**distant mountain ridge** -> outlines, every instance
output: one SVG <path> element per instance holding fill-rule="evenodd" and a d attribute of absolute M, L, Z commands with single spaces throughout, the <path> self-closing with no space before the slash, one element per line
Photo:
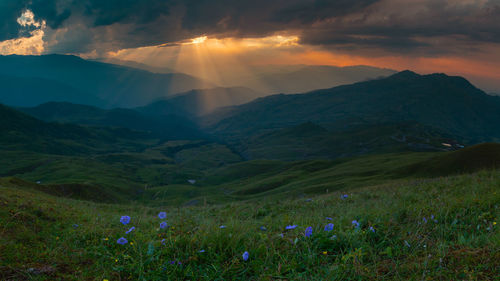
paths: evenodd
<path fill-rule="evenodd" d="M 462 77 L 456 77 L 440 74 L 420 75 L 410 71 L 403 71 L 386 78 L 379 79 L 310 92 L 305 94 L 285 95 L 281 94 L 261 98 L 249 103 L 209 115 L 204 122 L 208 129 L 221 137 L 237 139 L 276 129 L 285 128 L 310 121 L 318 124 L 332 131 L 340 131 L 364 125 L 408 121 L 412 121 L 439 129 L 446 133 L 452 134 L 474 142 L 500 139 L 500 97 L 490 96 L 475 87 Z"/>
<path fill-rule="evenodd" d="M 136 108 L 138 111 L 149 114 L 163 115 L 172 113 L 182 115 L 194 117 L 204 115 L 210 113 L 219 108 L 229 106 L 244 104 L 264 95 L 251 89 L 242 87 L 233 87 L 229 88 L 217 87 L 218 88 L 204 89 L 195 89 L 187 92 L 176 94 L 168 98 L 156 101 L 143 107 Z"/>
<path fill-rule="evenodd" d="M 73 94 L 69 91 L 67 99 L 53 99 L 49 92 L 51 85 L 48 90 L 42 87 L 37 91 L 39 103 L 54 101 L 63 101 L 77 103 L 88 100 L 87 104 L 102 107 L 133 107 L 147 104 L 159 98 L 164 98 L 170 95 L 198 88 L 212 88 L 213 84 L 185 74 L 179 73 L 159 74 L 123 66 L 85 60 L 77 56 L 59 55 L 27 56 L 10 55 L 8 56 L 0 56 L 0 75 L 7 75 L 22 78 L 36 78 L 52 81 L 56 84 L 63 84 L 70 88 L 77 89 Z M 0 96 L 0 102 L 9 104 L 10 99 L 5 98 L 8 88 L 2 88 L 0 84 L 0 92 L 6 93 Z M 18 96 L 28 99 L 35 94 L 29 91 L 23 93 L 18 91 Z M 25 106 L 32 106 L 34 102 L 22 104 L 18 103 L 10 105 Z M 77 93 L 86 97 L 73 97 Z M 49 96 L 44 97 L 48 92 Z"/>
<path fill-rule="evenodd" d="M 326 65 L 285 65 L 281 66 L 250 67 L 250 74 L 242 75 L 235 74 L 225 79 L 226 83 L 225 86 L 234 86 L 238 85 L 251 88 L 261 92 L 276 94 L 281 93 L 286 93 L 290 94 L 297 93 L 301 93 L 343 85 L 390 76 L 398 71 L 394 71 L 396 70 L 360 65 L 343 67 Z"/>

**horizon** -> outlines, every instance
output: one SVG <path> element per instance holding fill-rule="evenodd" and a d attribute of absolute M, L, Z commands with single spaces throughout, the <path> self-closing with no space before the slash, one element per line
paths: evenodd
<path fill-rule="evenodd" d="M 75 3 L 51 0 L 44 6 L 42 1 L 12 4 L 2 11 L 4 17 L 0 23 L 4 32 L 0 38 L 0 54 L 40 55 L 45 54 L 72 54 L 88 59 L 115 59 L 140 63 L 159 68 L 169 68 L 175 71 L 192 75 L 222 86 L 231 85 L 231 81 L 244 76 L 260 79 L 260 68 L 267 66 L 307 65 L 348 66 L 363 65 L 400 71 L 407 69 L 423 74 L 438 73 L 464 77 L 488 93 L 500 93 L 500 44 L 497 39 L 499 29 L 497 19 L 500 3 L 489 0 L 444 1 L 440 0 L 408 1 L 403 5 L 394 0 L 362 0 L 345 2 L 313 1 L 292 1 L 280 4 L 279 0 L 268 2 L 248 4 L 243 1 L 217 2 L 211 6 L 204 2 L 194 3 L 187 1 L 173 2 L 154 0 L 145 1 L 128 6 L 120 3 L 99 4 L 88 1 Z"/>

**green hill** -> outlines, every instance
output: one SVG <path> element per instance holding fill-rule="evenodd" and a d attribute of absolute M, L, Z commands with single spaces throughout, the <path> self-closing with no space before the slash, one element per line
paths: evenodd
<path fill-rule="evenodd" d="M 416 174 L 426 176 L 440 176 L 454 174 L 470 173 L 485 169 L 496 169 L 500 168 L 500 144 L 496 143 L 484 143 L 462 149 L 454 152 L 441 154 L 410 166 L 404 169 L 410 174 Z"/>
<path fill-rule="evenodd" d="M 70 123 L 84 125 L 107 127 L 124 128 L 139 131 L 149 132 L 154 136 L 165 140 L 202 138 L 205 135 L 200 131 L 195 123 L 184 117 L 180 116 L 185 114 L 178 111 L 174 112 L 181 115 L 169 114 L 160 117 L 155 115 L 145 114 L 135 110 L 120 108 L 106 110 L 95 107 L 76 104 L 51 102 L 30 108 L 19 108 L 19 110 L 42 120 L 49 122 Z"/>
<path fill-rule="evenodd" d="M 444 147 L 442 143 L 454 142 L 451 136 L 433 128 L 427 127 L 414 122 L 405 122 L 390 124 L 365 125 L 341 131 L 329 131 L 323 127 L 311 122 L 307 122 L 290 128 L 280 129 L 254 136 L 235 144 L 235 148 L 249 159 L 268 159 L 287 160 L 310 159 L 330 159 L 377 153 L 383 153 L 409 151 L 443 151 L 450 148 Z"/>

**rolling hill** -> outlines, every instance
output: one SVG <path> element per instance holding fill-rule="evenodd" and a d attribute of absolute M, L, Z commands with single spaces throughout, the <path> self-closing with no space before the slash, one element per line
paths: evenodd
<path fill-rule="evenodd" d="M 186 118 L 173 114 L 167 114 L 163 116 L 147 115 L 132 109 L 118 108 L 108 110 L 90 106 L 60 102 L 50 102 L 35 107 L 18 109 L 39 119 L 49 122 L 69 123 L 85 125 L 105 127 L 126 128 L 133 130 L 148 132 L 153 136 L 165 140 L 202 138 L 204 135 L 198 128 L 196 124 Z M 179 114 L 179 110 L 173 112 Z M 182 112 L 181 115 L 186 115 Z"/>
<path fill-rule="evenodd" d="M 0 124 L 0 142 L 2 151 L 29 151 L 62 155 L 67 155 L 97 153 L 119 151 L 125 149 L 135 150 L 143 148 L 150 144 L 154 143 L 154 137 L 145 132 L 134 131 L 122 128 L 111 128 L 99 127 L 91 128 L 70 124 L 47 123 L 15 110 L 6 106 L 0 105 L 0 118 L 2 121 Z"/>

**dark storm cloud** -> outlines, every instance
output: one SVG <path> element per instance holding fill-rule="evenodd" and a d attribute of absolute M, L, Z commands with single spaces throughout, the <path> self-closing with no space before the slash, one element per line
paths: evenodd
<path fill-rule="evenodd" d="M 44 38 L 49 52 L 87 52 L 93 50 L 104 51 L 168 43 L 204 35 L 220 37 L 256 37 L 269 35 L 281 31 L 291 31 L 299 33 L 302 44 L 322 45 L 341 50 L 359 50 L 375 48 L 392 52 L 439 53 L 454 47 L 449 43 L 457 44 L 456 49 L 470 48 L 473 42 L 500 43 L 500 0 L 404 0 L 201 0 L 0 0 L 0 40 L 24 36 L 15 19 L 27 8 L 31 9 L 38 20 L 44 19 L 49 27 Z"/>
<path fill-rule="evenodd" d="M 21 1 L 10 0 L 3 1 L 5 0 L 0 0 L 0 41 L 13 38 L 18 37 L 20 32 L 20 27 L 16 20 L 21 15 L 23 8 L 24 10 L 25 4 Z"/>
<path fill-rule="evenodd" d="M 407 4 L 413 2 L 415 5 L 390 6 L 398 0 L 385 0 L 365 10 L 356 17 L 340 17 L 307 29 L 301 36 L 301 43 L 316 45 L 323 45 L 339 49 L 351 49 L 359 51 L 363 49 L 376 48 L 404 53 L 421 54 L 436 54 L 456 52 L 474 49 L 473 45 L 480 43 L 500 43 L 500 1 L 455 1 L 433 0 L 424 1 L 408 1 Z"/>
<path fill-rule="evenodd" d="M 316 22 L 332 17 L 345 15 L 362 9 L 380 0 L 257 0 L 251 1 L 243 0 L 122 0 L 32 0 L 30 5 L 25 5 L 34 12 L 38 19 L 44 19 L 52 30 L 47 31 L 45 39 L 48 43 L 49 51 L 54 51 L 81 52 L 95 49 L 108 50 L 145 46 L 173 42 L 202 35 L 242 37 L 258 37 L 289 29 L 300 30 Z M 15 15 L 19 15 L 22 9 L 18 8 Z M 9 36 L 13 36 L 17 33 L 12 31 Z M 76 32 L 83 35 L 79 39 Z"/>

